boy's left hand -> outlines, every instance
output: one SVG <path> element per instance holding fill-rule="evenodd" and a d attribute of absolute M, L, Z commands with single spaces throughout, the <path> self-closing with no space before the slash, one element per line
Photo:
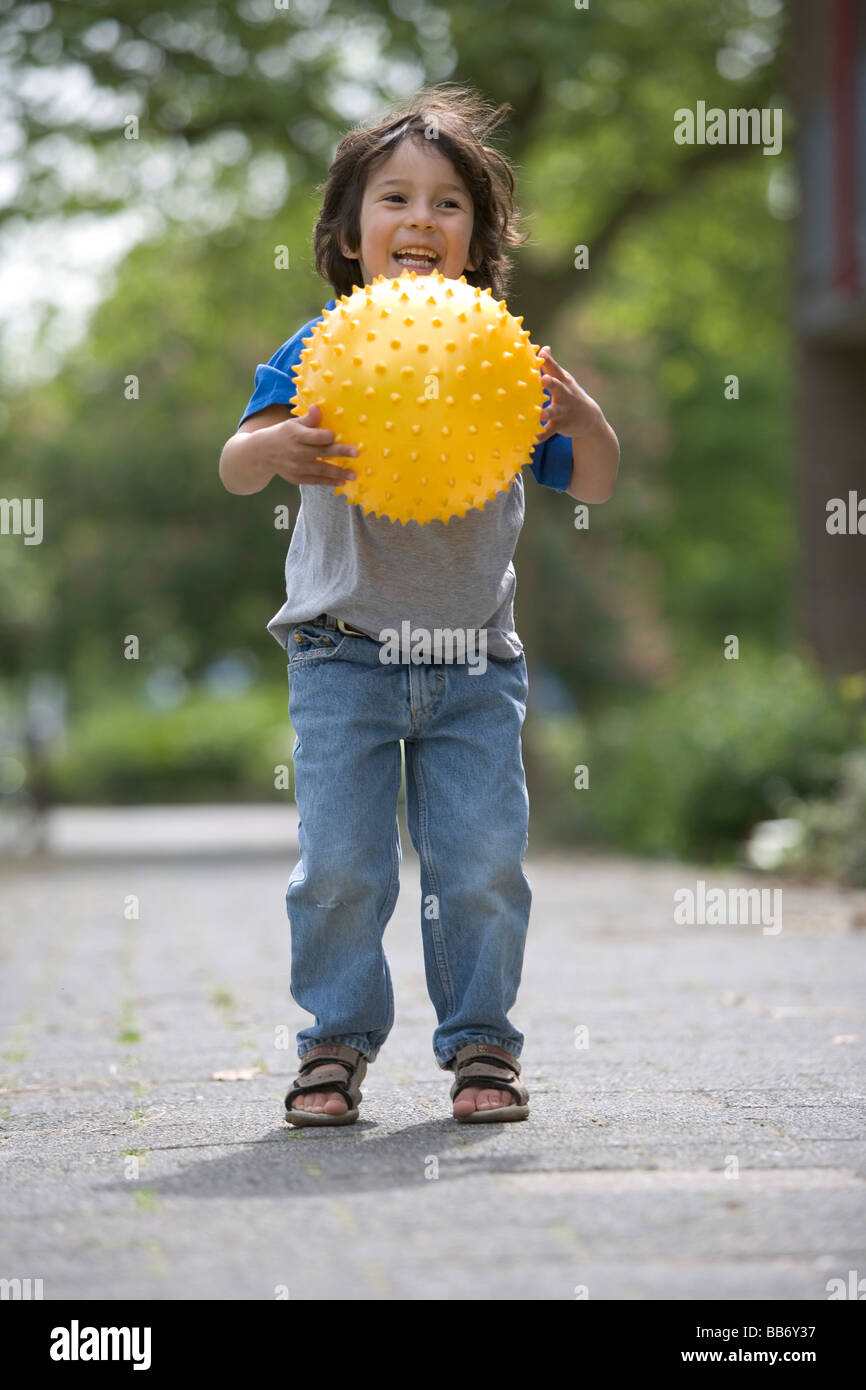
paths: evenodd
<path fill-rule="evenodd" d="M 547 370 L 541 377 L 542 385 L 551 397 L 550 402 L 545 406 L 539 419 L 541 430 L 536 440 L 536 446 L 544 442 L 555 434 L 578 439 L 597 428 L 603 416 L 597 403 L 584 391 L 571 374 L 566 371 L 551 355 L 549 347 L 540 348 Z"/>

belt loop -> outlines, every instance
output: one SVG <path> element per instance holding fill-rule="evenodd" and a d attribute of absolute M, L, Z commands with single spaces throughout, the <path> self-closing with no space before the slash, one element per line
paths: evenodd
<path fill-rule="evenodd" d="M 347 635 L 367 636 L 367 634 L 347 623 L 343 620 L 327 613 L 323 613 L 311 621 L 333 630 L 337 630 Z"/>

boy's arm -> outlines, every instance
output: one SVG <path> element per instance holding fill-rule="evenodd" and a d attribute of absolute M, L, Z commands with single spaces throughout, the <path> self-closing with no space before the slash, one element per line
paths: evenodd
<path fill-rule="evenodd" d="M 577 500 L 590 503 L 601 503 L 609 499 L 614 490 L 618 470 L 620 454 L 618 439 L 599 406 L 566 370 L 552 356 L 548 346 L 540 349 L 545 360 L 546 370 L 541 379 L 546 394 L 551 398 L 545 406 L 539 422 L 542 429 L 538 442 L 544 442 L 555 434 L 572 438 L 572 471 L 566 493 Z"/>
<path fill-rule="evenodd" d="M 597 425 L 585 434 L 572 440 L 573 469 L 571 479 L 566 490 L 567 494 L 579 501 L 590 503 L 603 503 L 611 497 L 615 487 L 620 457 L 619 443 L 616 435 L 599 408 Z"/>
<path fill-rule="evenodd" d="M 230 494 L 248 495 L 262 491 L 276 473 L 270 465 L 271 439 L 265 431 L 270 427 L 292 417 L 292 407 L 281 403 L 271 403 L 246 419 L 235 434 L 224 444 L 219 463 L 219 477 Z"/>

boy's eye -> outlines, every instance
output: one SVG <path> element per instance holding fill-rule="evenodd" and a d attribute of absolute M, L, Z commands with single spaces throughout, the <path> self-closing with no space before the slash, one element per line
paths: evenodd
<path fill-rule="evenodd" d="M 394 194 L 386 195 L 385 201 L 388 201 L 394 198 L 402 198 L 404 195 Z M 452 206 L 459 207 L 459 205 L 454 199 L 444 199 L 442 203 L 450 203 Z"/>

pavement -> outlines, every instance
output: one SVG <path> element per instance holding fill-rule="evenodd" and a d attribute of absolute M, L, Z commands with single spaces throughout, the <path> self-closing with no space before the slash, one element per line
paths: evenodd
<path fill-rule="evenodd" d="M 295 804 L 224 804 L 110 807 L 54 806 L 38 815 L 0 813 L 0 858 L 31 858 L 35 852 L 59 859 L 103 859 L 206 856 L 228 854 L 280 854 L 298 850 L 298 818 Z"/>
<path fill-rule="evenodd" d="M 866 1150 L 863 1081 L 866 894 L 698 866 L 531 852 L 525 862 L 534 902 L 521 992 L 511 1018 L 527 1037 L 521 1061 L 533 1108 L 527 1123 L 467 1126 L 451 1119 L 450 1075 L 437 1068 L 429 1043 L 436 1020 L 423 981 L 418 864 L 404 826 L 400 897 L 384 939 L 395 985 L 397 1024 L 366 1079 L 359 1123 L 336 1129 L 286 1128 L 282 1099 L 296 1068 L 295 1031 L 311 1021 L 291 1000 L 284 892 L 297 850 L 257 854 L 249 847 L 204 854 L 181 840 L 177 822 L 174 854 L 87 851 L 0 863 L 2 1051 L 0 1109 L 0 1278 L 41 1279 L 44 1299 L 673 1300 L 827 1300 L 829 1280 L 866 1277 Z M 770 935 L 759 925 L 677 925 L 673 894 L 700 879 L 714 886 L 782 886 L 782 930 Z"/>

